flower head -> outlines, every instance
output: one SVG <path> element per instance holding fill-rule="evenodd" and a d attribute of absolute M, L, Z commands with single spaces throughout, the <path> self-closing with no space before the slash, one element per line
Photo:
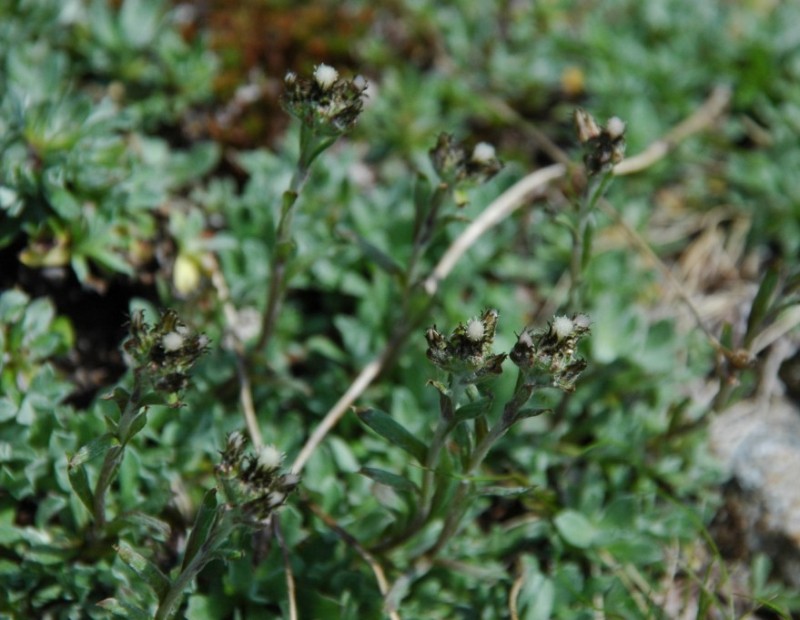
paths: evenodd
<path fill-rule="evenodd" d="M 437 330 L 435 326 L 428 329 L 426 333 L 428 344 L 427 357 L 437 366 L 460 377 L 463 383 L 472 383 L 502 372 L 502 363 L 506 356 L 505 354 L 496 355 L 491 352 L 498 319 L 497 310 L 487 309 L 482 315 L 457 326 L 449 337 L 446 337 Z"/>
<path fill-rule="evenodd" d="M 574 118 L 578 139 L 584 149 L 584 161 L 587 171 L 590 176 L 609 170 L 623 159 L 625 150 L 625 144 L 624 133 L 627 125 L 616 116 L 609 119 L 606 127 L 601 127 L 589 113 L 581 109 L 577 109 L 574 114 Z"/>
<path fill-rule="evenodd" d="M 130 335 L 123 345 L 123 349 L 130 359 L 135 373 L 148 378 L 155 390 L 170 393 L 178 392 L 185 388 L 188 381 L 188 372 L 200 356 L 207 350 L 208 338 L 203 334 L 199 334 L 183 323 L 174 311 L 169 310 L 160 317 L 159 322 L 152 326 L 145 322 L 143 312 L 138 312 L 131 317 L 129 330 Z"/>
<path fill-rule="evenodd" d="M 572 391 L 579 375 L 586 367 L 586 361 L 575 356 L 578 341 L 590 331 L 590 320 L 586 314 L 577 314 L 570 318 L 565 316 L 557 316 L 544 332 L 525 330 L 520 335 L 509 356 L 513 363 L 519 367 L 521 371 L 527 375 L 529 382 L 536 383 L 543 380 L 565 391 Z"/>
<path fill-rule="evenodd" d="M 463 182 L 482 183 L 496 175 L 502 169 L 503 164 L 497 157 L 493 146 L 484 142 L 478 143 L 470 152 L 463 143 L 456 140 L 451 134 L 441 133 L 434 148 L 430 150 L 429 155 L 437 173 L 444 182 L 451 185 Z"/>
<path fill-rule="evenodd" d="M 226 493 L 229 503 L 241 510 L 243 518 L 248 521 L 258 522 L 266 518 L 286 501 L 287 496 L 298 486 L 300 479 L 296 473 L 281 473 L 280 468 L 284 456 L 275 445 L 262 445 L 255 454 L 246 450 L 246 440 L 243 434 L 235 432 L 228 436 L 225 448 L 222 452 L 222 460 L 216 468 L 216 474 Z"/>
<path fill-rule="evenodd" d="M 367 84 L 366 80 L 359 76 L 353 79 L 342 79 L 334 68 L 321 63 L 315 68 L 312 79 L 303 78 L 292 72 L 287 73 L 284 79 L 285 90 L 282 100 L 283 105 L 287 112 L 296 117 L 314 132 L 322 135 L 337 136 L 351 128 L 356 122 L 363 108 L 363 99 Z"/>

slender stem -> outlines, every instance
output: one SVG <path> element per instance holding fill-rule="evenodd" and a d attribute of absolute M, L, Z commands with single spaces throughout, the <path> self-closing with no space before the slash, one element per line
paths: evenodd
<path fill-rule="evenodd" d="M 299 165 L 292 178 L 290 189 L 285 192 L 276 237 L 271 256 L 271 272 L 264 313 L 262 317 L 261 334 L 255 346 L 257 350 L 266 349 L 273 335 L 285 292 L 286 286 L 285 278 L 287 265 L 291 250 L 291 221 L 299 190 L 308 174 L 308 169 Z"/>
<path fill-rule="evenodd" d="M 573 244 L 570 263 L 570 275 L 571 279 L 570 294 L 570 306 L 574 311 L 581 307 L 583 273 L 591 255 L 591 246 L 592 240 L 589 227 L 591 215 L 598 201 L 604 194 L 614 177 L 611 168 L 600 177 L 591 178 L 588 186 L 579 204 L 576 227 L 572 231 L 572 238 Z"/>
<path fill-rule="evenodd" d="M 298 162 L 287 190 L 284 194 L 279 221 L 276 233 L 276 238 L 271 257 L 271 273 L 264 313 L 262 317 L 261 333 L 255 348 L 260 351 L 267 348 L 274 332 L 286 289 L 286 278 L 287 266 L 291 253 L 291 223 L 297 199 L 308 177 L 313 161 L 336 141 L 337 136 L 321 136 L 316 134 L 313 128 L 304 123 L 300 127 L 300 144 Z"/>

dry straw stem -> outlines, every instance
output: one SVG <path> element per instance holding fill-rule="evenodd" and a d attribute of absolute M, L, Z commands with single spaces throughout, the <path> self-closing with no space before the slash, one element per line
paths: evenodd
<path fill-rule="evenodd" d="M 263 440 L 257 420 L 250 381 L 246 367 L 244 346 L 239 337 L 236 328 L 240 323 L 239 315 L 231 300 L 229 288 L 214 254 L 208 254 L 204 265 L 210 273 L 212 283 L 217 292 L 229 330 L 237 365 L 237 373 L 240 385 L 240 399 L 249 436 L 256 451 L 263 445 Z"/>
<path fill-rule="evenodd" d="M 425 291 L 431 296 L 435 295 L 441 282 L 447 277 L 460 258 L 476 240 L 523 205 L 531 196 L 541 192 L 552 182 L 564 176 L 568 167 L 563 164 L 555 164 L 531 173 L 512 186 L 491 203 L 461 234 L 451 245 L 423 284 Z M 697 111 L 637 156 L 622 161 L 614 169 L 616 175 L 631 174 L 652 165 L 668 154 L 678 143 L 712 124 L 724 110 L 730 98 L 730 88 L 718 87 Z M 379 355 L 362 370 L 345 393 L 328 412 L 301 450 L 292 467 L 293 472 L 300 473 L 308 460 L 327 434 L 346 413 L 356 400 L 379 374 L 388 360 L 392 359 L 397 348 L 402 345 L 408 334 L 404 332 L 390 342 Z"/>
<path fill-rule="evenodd" d="M 274 518 L 272 523 L 273 531 L 281 550 L 287 587 L 287 596 L 289 604 L 289 620 L 298 620 L 299 617 L 296 600 L 296 589 L 295 582 L 291 565 L 289 551 L 282 533 L 278 519 Z"/>
<path fill-rule="evenodd" d="M 703 130 L 714 122 L 726 108 L 731 98 L 732 92 L 728 86 L 717 86 L 703 105 L 690 116 L 676 126 L 660 139 L 654 142 L 643 151 L 634 157 L 627 158 L 614 167 L 614 176 L 621 176 L 635 173 L 650 167 L 676 148 L 678 144 L 690 136 Z"/>

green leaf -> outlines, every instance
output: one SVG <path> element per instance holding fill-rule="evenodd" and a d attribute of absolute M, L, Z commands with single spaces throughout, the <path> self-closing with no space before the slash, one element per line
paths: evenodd
<path fill-rule="evenodd" d="M 88 478 L 88 474 L 83 466 L 74 466 L 70 464 L 67 470 L 70 484 L 78 497 L 91 514 L 94 510 L 94 496 L 91 490 Z"/>
<path fill-rule="evenodd" d="M 362 422 L 391 443 L 401 448 L 415 458 L 420 464 L 424 464 L 425 456 L 427 451 L 425 445 L 394 419 L 384 412 L 374 409 L 367 409 L 356 412 Z"/>
<path fill-rule="evenodd" d="M 125 410 L 130 399 L 130 392 L 122 387 L 115 387 L 111 393 L 107 394 L 102 397 L 103 400 L 109 400 L 115 403 L 120 413 L 120 414 Z"/>
<path fill-rule="evenodd" d="M 418 493 L 419 490 L 416 484 L 404 477 L 381 469 L 366 467 L 362 467 L 359 472 L 377 482 L 391 487 L 400 492 L 409 492 Z"/>
<path fill-rule="evenodd" d="M 482 398 L 462 406 L 457 409 L 455 413 L 456 420 L 461 421 L 470 420 L 485 414 L 489 411 L 493 402 L 493 398 Z"/>
<path fill-rule="evenodd" d="M 147 532 L 148 537 L 162 542 L 169 540 L 169 536 L 172 531 L 168 523 L 142 512 L 129 512 L 116 518 L 117 520 L 129 525 L 134 526 L 137 532 Z"/>
<path fill-rule="evenodd" d="M 471 430 L 467 424 L 457 424 L 452 433 L 452 437 L 459 449 L 459 455 L 462 468 L 467 468 L 473 447 L 473 439 Z"/>
<path fill-rule="evenodd" d="M 70 458 L 69 467 L 76 467 L 81 466 L 85 463 L 101 455 L 105 454 L 112 445 L 118 445 L 119 443 L 114 436 L 109 433 L 106 433 L 101 436 L 94 439 L 82 447 Z"/>
<path fill-rule="evenodd" d="M 398 275 L 402 273 L 402 269 L 392 257 L 354 231 L 341 229 L 337 231 L 340 237 L 349 243 L 357 245 L 366 258 L 370 260 L 381 269 L 392 275 Z"/>
<path fill-rule="evenodd" d="M 757 334 L 758 328 L 762 323 L 768 312 L 770 303 L 779 280 L 779 273 L 777 268 L 772 267 L 764 276 L 761 282 L 757 293 L 752 303 L 747 322 L 747 328 L 743 346 L 748 347 Z"/>
<path fill-rule="evenodd" d="M 585 228 L 582 243 L 581 268 L 584 272 L 587 269 L 592 257 L 592 250 L 594 234 L 594 226 L 592 222 L 588 221 Z"/>
<path fill-rule="evenodd" d="M 556 528 L 563 539 L 569 544 L 575 547 L 583 549 L 588 548 L 593 544 L 597 537 L 598 530 L 583 514 L 575 510 L 567 509 L 558 514 L 554 520 Z"/>
<path fill-rule="evenodd" d="M 205 494 L 187 543 L 181 570 L 183 572 L 190 564 L 201 549 L 203 545 L 208 539 L 217 520 L 218 512 L 218 504 L 216 496 L 217 489 L 211 489 Z"/>
<path fill-rule="evenodd" d="M 417 173 L 413 196 L 415 212 L 414 229 L 414 238 L 416 239 L 424 223 L 428 216 L 428 213 L 431 207 L 431 184 L 427 177 Z"/>
<path fill-rule="evenodd" d="M 487 496 L 500 497 L 515 497 L 524 495 L 529 493 L 536 488 L 531 486 L 515 487 L 490 486 L 478 489 L 478 494 Z"/>
<path fill-rule="evenodd" d="M 14 289 L 4 292 L 0 297 L 0 322 L 12 324 L 20 320 L 29 301 L 29 297 L 24 292 Z"/>
<path fill-rule="evenodd" d="M 78 219 L 81 214 L 81 205 L 71 193 L 62 187 L 52 186 L 48 188 L 47 195 L 50 205 L 59 217 L 66 221 Z"/>
<path fill-rule="evenodd" d="M 118 616 L 131 620 L 152 620 L 152 615 L 131 603 L 123 602 L 113 598 L 109 598 L 97 603 L 98 606 L 103 608 Z"/>
<path fill-rule="evenodd" d="M 518 411 L 514 418 L 514 424 L 524 419 L 538 416 L 547 413 L 551 413 L 552 409 L 548 408 L 544 408 L 524 407 Z"/>
<path fill-rule="evenodd" d="M 170 582 L 166 575 L 153 563 L 130 547 L 127 543 L 122 542 L 115 547 L 121 559 L 143 579 L 154 592 L 160 601 L 169 590 L 170 586 Z"/>
<path fill-rule="evenodd" d="M 12 402 L 10 398 L 4 397 L 0 397 L 0 423 L 1 423 L 14 418 L 18 411 L 19 407 Z"/>

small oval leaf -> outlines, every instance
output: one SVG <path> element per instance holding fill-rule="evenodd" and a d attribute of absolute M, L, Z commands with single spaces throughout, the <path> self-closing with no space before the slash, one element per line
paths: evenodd
<path fill-rule="evenodd" d="M 563 539 L 569 544 L 575 547 L 583 549 L 588 548 L 593 544 L 597 536 L 598 530 L 582 513 L 574 510 L 567 509 L 558 514 L 554 520 L 556 528 Z"/>

